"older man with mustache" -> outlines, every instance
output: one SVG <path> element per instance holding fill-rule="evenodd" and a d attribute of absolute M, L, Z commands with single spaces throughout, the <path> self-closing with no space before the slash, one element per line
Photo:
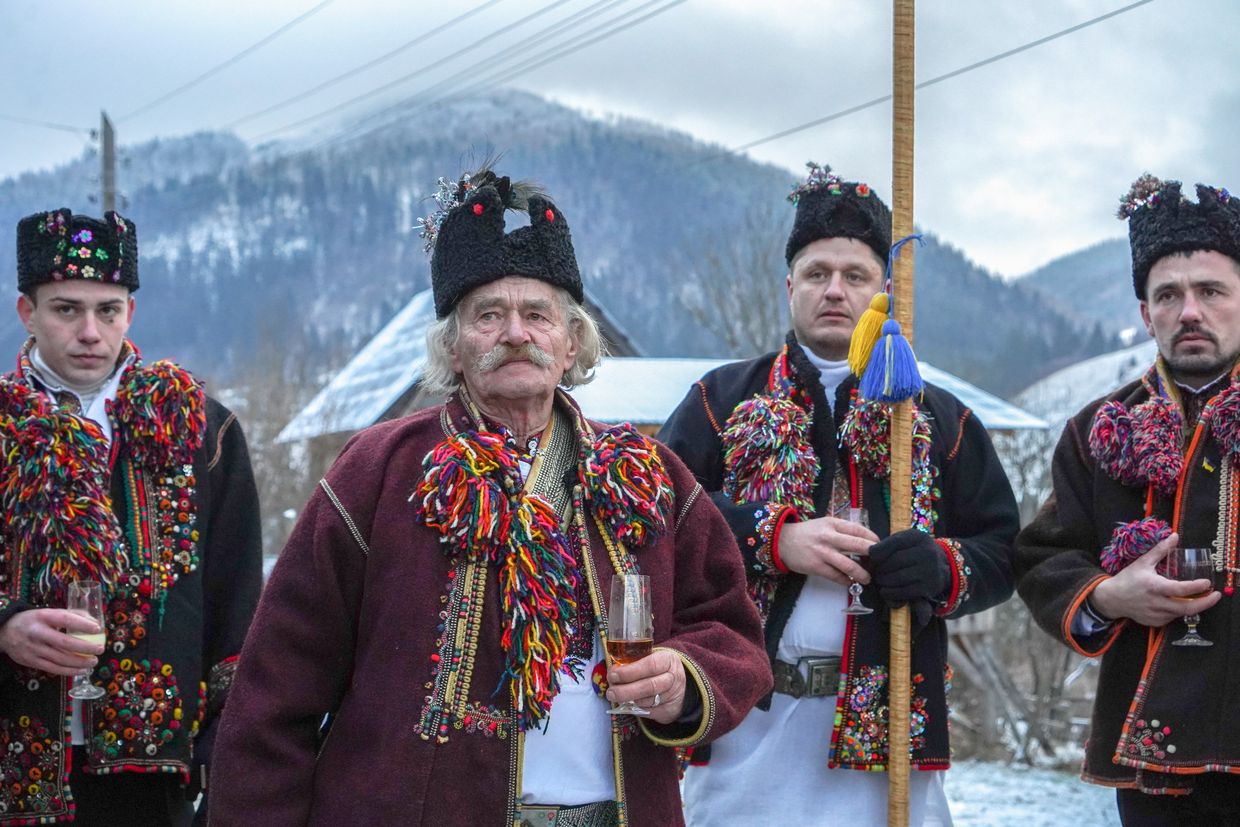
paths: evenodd
<path fill-rule="evenodd" d="M 675 748 L 702 743 L 731 729 L 771 685 L 758 617 L 746 594 L 741 557 L 725 521 L 679 459 L 629 426 L 608 429 L 584 418 L 564 389 L 589 381 L 602 349 L 597 326 L 583 306 L 582 286 L 565 217 L 547 197 L 486 171 L 441 187 L 440 212 L 425 221 L 433 245 L 432 280 L 439 321 L 429 330 L 426 387 L 449 394 L 445 404 L 363 432 L 345 449 L 308 505 L 271 578 L 245 649 L 221 739 L 213 825 L 551 825 L 682 824 Z M 607 596 L 614 576 L 630 572 L 650 576 L 654 652 L 628 665 L 608 667 L 602 653 L 609 627 Z M 610 703 L 637 701 L 650 717 L 606 714 Z M 504 234 L 506 209 L 526 211 L 530 224 Z M 319 737 L 319 721 L 332 714 L 330 737 Z"/>
<path fill-rule="evenodd" d="M 1119 211 L 1129 222 L 1134 287 L 1144 325 L 1159 347 L 1157 361 L 1142 378 L 1095 401 L 1070 420 L 1053 458 L 1054 494 L 1018 539 L 1020 592 L 1042 627 L 1082 654 L 1103 658 L 1083 776 L 1088 781 L 1117 788 L 1119 812 L 1124 825 L 1240 824 L 1240 717 L 1236 713 L 1240 618 L 1235 595 L 1240 504 L 1240 388 L 1235 380 L 1240 361 L 1240 201 L 1224 190 L 1198 184 L 1196 204 L 1181 195 L 1181 183 L 1144 176 L 1135 183 Z M 1206 572 L 1188 578 L 1179 573 L 1192 549 L 1201 556 Z M 1199 633 L 1190 636 L 1180 618 Z"/>

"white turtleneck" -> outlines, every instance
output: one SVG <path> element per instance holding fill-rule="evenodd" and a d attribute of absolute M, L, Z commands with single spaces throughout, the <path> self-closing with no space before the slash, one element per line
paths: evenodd
<path fill-rule="evenodd" d="M 35 380 L 48 392 L 54 394 L 65 392 L 72 393 L 79 401 L 82 416 L 92 420 L 100 426 L 105 439 L 110 443 L 112 428 L 106 409 L 107 402 L 115 397 L 123 371 L 135 358 L 132 353 L 122 360 L 110 374 L 97 382 L 84 385 L 69 382 L 52 369 L 43 357 L 36 343 L 31 349 L 30 358 Z"/>
<path fill-rule="evenodd" d="M 847 359 L 838 361 L 823 359 L 806 347 L 801 348 L 808 359 L 820 371 L 820 380 L 823 386 L 828 403 L 834 412 L 835 397 L 837 389 L 851 374 Z"/>

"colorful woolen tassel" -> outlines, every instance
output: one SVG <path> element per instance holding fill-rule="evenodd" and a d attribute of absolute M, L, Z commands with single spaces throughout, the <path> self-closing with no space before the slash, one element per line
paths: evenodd
<path fill-rule="evenodd" d="M 861 379 L 860 389 L 862 398 L 890 402 L 900 402 L 911 398 L 923 390 L 924 382 L 920 375 L 915 355 L 909 342 L 902 334 L 899 323 L 893 319 L 889 319 L 882 325 L 882 334 L 875 346 L 868 365 Z"/>
<path fill-rule="evenodd" d="M 1169 525 L 1163 520 L 1151 516 L 1116 526 L 1110 541 L 1102 551 L 1100 557 L 1101 568 L 1113 576 L 1144 554 L 1172 533 Z"/>
<path fill-rule="evenodd" d="M 869 306 L 863 313 L 852 334 L 848 356 L 849 367 L 854 375 L 861 377 L 869 363 L 872 352 L 881 335 L 884 323 L 888 317 L 889 307 L 889 298 L 886 292 L 879 292 L 872 298 Z"/>

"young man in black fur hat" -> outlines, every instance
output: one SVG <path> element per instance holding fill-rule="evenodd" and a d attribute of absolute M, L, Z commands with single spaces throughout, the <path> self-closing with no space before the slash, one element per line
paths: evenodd
<path fill-rule="evenodd" d="M 766 646 L 776 687 L 734 732 L 693 753 L 685 784 L 688 819 L 692 825 L 743 824 L 886 825 L 886 774 L 886 764 L 888 606 L 911 603 L 917 631 L 913 646 L 912 753 L 911 824 L 951 824 L 939 771 L 949 767 L 945 617 L 980 611 L 1005 600 L 1012 591 L 1011 543 L 1019 525 L 1014 497 L 984 428 L 955 397 L 930 385 L 916 401 L 920 451 L 914 453 L 914 528 L 889 536 L 886 452 L 888 407 L 858 401 L 847 357 L 854 327 L 882 287 L 891 242 L 889 210 L 867 184 L 844 181 L 811 163 L 809 180 L 793 192 L 797 215 L 786 248 L 787 288 L 792 328 L 781 351 L 717 369 L 696 383 L 659 435 L 685 460 L 730 523 L 746 561 L 750 594 L 764 618 Z M 845 614 L 851 583 L 857 583 L 869 614 Z M 868 526 L 853 518 L 868 509 Z"/>
<path fill-rule="evenodd" d="M 0 824 L 186 825 L 204 775 L 216 724 L 261 585 L 261 541 L 256 492 L 243 433 L 234 416 L 206 394 L 190 374 L 170 362 L 144 363 L 127 333 L 135 311 L 134 293 L 139 287 L 136 227 L 112 211 L 99 220 L 61 209 L 26 217 L 17 227 L 18 315 L 31 335 L 18 358 L 18 370 L 0 378 L 0 448 L 7 461 L 0 475 L 0 649 L 5 655 L 0 671 Z M 87 579 L 102 583 L 105 627 L 65 609 L 69 585 Z M 101 688 L 100 698 L 82 701 L 65 694 L 74 677 Z M 73 635 L 93 635 L 104 642 L 89 642 Z"/>
<path fill-rule="evenodd" d="M 1018 539 L 1019 592 L 1042 627 L 1082 655 L 1103 657 L 1083 772 L 1084 780 L 1117 788 L 1119 812 L 1124 825 L 1232 825 L 1240 823 L 1240 714 L 1236 675 L 1240 672 L 1240 612 L 1235 595 L 1240 514 L 1240 389 L 1235 378 L 1240 365 L 1240 201 L 1225 190 L 1197 184 L 1195 203 L 1182 196 L 1180 182 L 1141 177 L 1121 204 L 1120 217 L 1128 219 L 1134 289 L 1146 329 L 1158 344 L 1158 359 L 1143 377 L 1089 404 L 1069 421 L 1053 457 L 1054 494 Z M 1184 562 L 1195 553 L 1202 559 L 1198 571 L 1188 572 Z"/>
<path fill-rule="evenodd" d="M 673 454 L 626 425 L 611 429 L 585 419 L 564 389 L 589 381 L 602 350 L 597 326 L 582 305 L 583 290 L 567 222 L 554 202 L 486 171 L 441 188 L 440 212 L 425 222 L 433 238 L 432 281 L 438 321 L 429 331 L 424 387 L 448 395 L 445 403 L 362 432 L 343 452 L 300 517 L 261 602 L 221 734 L 213 826 L 242 825 L 674 825 L 682 823 L 675 748 L 701 743 L 731 729 L 770 686 L 757 614 L 747 597 L 741 559 L 726 523 Z M 627 665 L 607 668 L 602 649 L 608 630 L 608 594 L 617 572 L 650 576 L 654 651 Z M 650 716 L 608 715 L 609 703 L 636 701 Z M 530 223 L 505 233 L 505 211 L 527 213 Z M 327 712 L 336 716 L 326 742 L 317 743 L 318 723 Z"/>

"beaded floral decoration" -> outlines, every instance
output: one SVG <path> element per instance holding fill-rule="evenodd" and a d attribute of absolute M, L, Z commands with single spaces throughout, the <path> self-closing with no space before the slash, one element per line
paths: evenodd
<path fill-rule="evenodd" d="M 886 665 L 863 666 L 852 683 L 847 698 L 837 705 L 836 720 L 838 736 L 832 748 L 831 766 L 860 766 L 880 768 L 887 763 L 888 751 L 887 739 L 889 718 L 887 700 L 888 671 Z M 926 697 L 917 693 L 925 677 L 918 673 L 911 676 L 910 740 L 909 745 L 910 752 L 925 748 L 925 734 L 928 717 Z"/>
<path fill-rule="evenodd" d="M 736 502 L 773 502 L 794 507 L 804 519 L 814 514 L 813 490 L 821 465 L 812 445 L 812 401 L 793 383 L 788 363 L 788 348 L 786 344 L 773 364 L 768 381 L 767 393 L 755 395 L 739 403 L 729 417 L 721 433 L 724 446 L 724 491 Z"/>
<path fill-rule="evenodd" d="M 515 455 L 506 447 L 506 435 L 469 430 L 445 439 L 423 459 L 424 476 L 412 496 L 424 524 L 440 532 L 444 554 L 498 567 L 504 613 L 508 620 L 500 641 L 505 654 L 504 678 L 508 681 L 512 703 L 522 730 L 540 727 L 559 688 L 560 673 L 567 663 L 568 627 L 576 614 L 575 594 L 578 570 L 566 537 L 560 529 L 558 516 L 544 500 L 523 493 Z"/>
<path fill-rule="evenodd" d="M 97 760 L 111 762 L 130 760 L 146 761 L 154 757 L 161 746 L 171 742 L 184 724 L 182 694 L 171 665 L 157 660 L 122 658 L 112 658 L 98 668 L 98 679 L 105 684 L 108 694 L 102 702 L 102 711 L 95 711 L 96 731 L 90 743 L 90 751 Z"/>
<path fill-rule="evenodd" d="M 890 426 L 891 406 L 884 402 L 859 398 L 854 393 L 851 406 L 840 428 L 840 441 L 863 474 L 878 479 L 887 479 L 890 475 Z M 933 506 L 940 495 L 935 483 L 937 472 L 930 461 L 932 433 L 927 414 L 914 404 L 914 416 L 912 436 L 912 526 L 931 534 L 938 514 Z"/>
<path fill-rule="evenodd" d="M 1168 740 L 1172 733 L 1172 728 L 1156 719 L 1150 720 L 1139 719 L 1135 722 L 1135 726 L 1127 735 L 1123 750 L 1128 758 L 1138 758 L 1164 760 L 1177 751 L 1176 746 Z"/>
<path fill-rule="evenodd" d="M 4 717 L 0 719 L 0 782 L 5 790 L 3 799 L 8 806 L 6 817 L 28 813 L 31 820 L 22 823 L 41 823 L 44 819 L 35 820 L 40 815 L 65 812 L 66 803 L 62 790 L 67 774 L 67 761 L 60 732 L 53 732 L 40 718 L 23 715 L 15 719 Z M 68 812 L 73 812 L 71 803 Z"/>
<path fill-rule="evenodd" d="M 55 211 L 47 214 L 38 224 L 37 231 L 58 238 L 55 245 L 57 253 L 53 258 L 51 276 L 53 280 L 75 279 L 120 282 L 122 277 L 123 245 L 116 245 L 115 261 L 107 248 L 112 245 L 105 239 L 97 238 L 92 230 L 84 228 L 69 236 L 64 212 Z M 113 226 L 118 236 L 124 235 L 129 229 L 123 218 L 112 214 Z"/>
<path fill-rule="evenodd" d="M 97 424 L 59 409 L 44 396 L 20 381 L 0 377 L 0 448 L 7 459 L 0 471 L 0 497 L 4 511 L 3 574 L 7 593 L 43 605 L 63 605 L 68 584 L 78 579 L 98 579 L 109 592 L 120 572 L 122 558 L 121 535 L 113 514 L 107 484 L 107 445 Z"/>

